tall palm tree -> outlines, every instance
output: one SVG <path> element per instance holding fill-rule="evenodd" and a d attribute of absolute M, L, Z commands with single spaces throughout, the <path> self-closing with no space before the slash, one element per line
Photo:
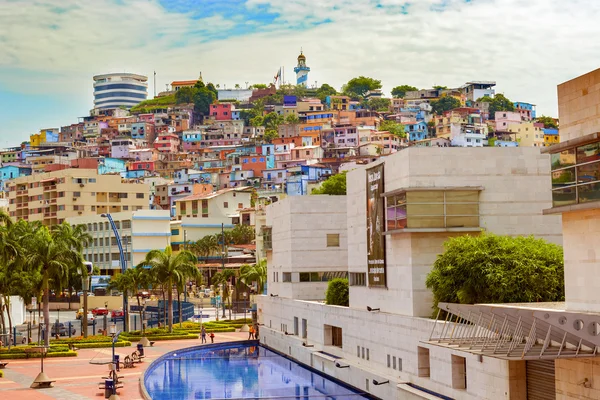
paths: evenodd
<path fill-rule="evenodd" d="M 261 259 L 258 263 L 251 265 L 243 265 L 240 269 L 240 280 L 249 287 L 254 281 L 257 285 L 257 291 L 260 295 L 263 292 L 265 283 L 267 280 L 267 266 L 266 259 Z"/>
<path fill-rule="evenodd" d="M 198 273 L 196 265 L 197 258 L 190 251 L 183 251 L 174 256 L 171 246 L 167 246 L 164 250 L 153 250 L 148 253 L 143 263 L 151 268 L 160 282 L 165 282 L 168 296 L 168 322 L 169 332 L 172 332 L 173 322 L 173 285 L 180 281 L 184 281 L 188 278 L 196 277 Z"/>
<path fill-rule="evenodd" d="M 46 333 L 44 339 L 46 347 L 49 345 L 49 332 L 48 327 L 50 326 L 49 305 L 49 293 L 51 285 L 60 290 L 67 283 L 70 266 L 76 257 L 74 250 L 67 246 L 64 240 L 55 240 L 55 238 L 47 227 L 40 227 L 28 242 L 26 249 L 26 263 L 31 268 L 40 270 L 42 277 L 42 288 L 44 295 L 43 307 L 44 321 Z"/>
<path fill-rule="evenodd" d="M 224 269 L 224 270 L 215 274 L 212 279 L 212 283 L 215 285 L 222 285 L 223 289 L 222 297 L 223 311 L 222 317 L 225 318 L 225 300 L 229 299 L 229 304 L 231 307 L 231 301 L 229 298 L 230 290 L 229 289 L 229 284 L 233 282 L 230 281 L 237 275 L 235 270 L 229 269 Z"/>

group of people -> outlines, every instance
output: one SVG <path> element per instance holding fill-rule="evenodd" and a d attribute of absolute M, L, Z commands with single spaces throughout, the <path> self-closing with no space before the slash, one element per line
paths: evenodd
<path fill-rule="evenodd" d="M 259 329 L 258 325 L 251 325 L 249 328 L 249 335 L 248 340 L 258 340 L 259 338 Z M 207 343 L 207 334 L 210 338 L 212 344 L 214 341 L 215 336 L 214 332 L 210 332 L 210 334 L 208 334 L 204 326 L 203 327 L 202 325 L 200 337 L 201 335 L 201 342 L 202 344 Z"/>

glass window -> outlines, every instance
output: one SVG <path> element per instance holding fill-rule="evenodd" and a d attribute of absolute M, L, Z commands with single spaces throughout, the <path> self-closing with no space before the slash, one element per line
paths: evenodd
<path fill-rule="evenodd" d="M 552 191 L 552 198 L 554 207 L 576 204 L 577 202 L 577 188 L 574 186 L 562 189 L 556 189 Z"/>
<path fill-rule="evenodd" d="M 299 281 L 302 282 L 310 282 L 310 274 L 308 273 L 304 272 L 299 274 Z"/>
<path fill-rule="evenodd" d="M 582 185 L 577 188 L 578 197 L 578 201 L 581 203 L 599 201 L 600 199 L 600 183 L 591 183 L 593 184 Z"/>
<path fill-rule="evenodd" d="M 587 183 L 596 181 L 600 180 L 600 162 L 595 163 L 587 164 L 577 167 L 577 183 Z M 561 171 L 557 171 L 553 172 L 553 187 L 554 185 L 554 174 L 558 172 L 567 171 L 562 169 Z M 569 168 L 568 170 L 573 170 L 573 168 Z"/>
<path fill-rule="evenodd" d="M 597 143 L 593 143 L 578 147 L 577 146 L 576 152 L 576 156 L 577 164 L 600 160 L 600 142 L 595 142 Z"/>
<path fill-rule="evenodd" d="M 552 187 L 554 188 L 567 186 L 576 184 L 575 166 L 571 168 L 568 168 L 555 171 L 552 172 Z"/>
<path fill-rule="evenodd" d="M 558 153 L 551 155 L 551 164 L 552 170 L 558 169 L 566 167 L 575 165 L 575 149 L 568 149 Z"/>

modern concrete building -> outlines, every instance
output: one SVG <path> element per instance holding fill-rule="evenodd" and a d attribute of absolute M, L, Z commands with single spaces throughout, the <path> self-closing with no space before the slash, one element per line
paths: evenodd
<path fill-rule="evenodd" d="M 382 399 L 432 399 L 436 398 L 469 399 L 527 399 L 529 382 L 531 399 L 535 398 L 535 372 L 544 366 L 527 360 L 539 359 L 541 344 L 524 352 L 522 347 L 510 357 L 467 351 L 457 343 L 448 344 L 446 332 L 478 326 L 476 317 L 470 325 L 453 323 L 468 315 L 452 310 L 455 319 L 450 322 L 438 322 L 428 318 L 432 313 L 432 296 L 425 284 L 426 277 L 447 238 L 467 234 L 477 234 L 482 230 L 505 235 L 533 235 L 558 244 L 562 242 L 560 218 L 542 213 L 553 204 L 550 192 L 550 157 L 533 148 L 464 148 L 412 147 L 348 172 L 346 204 L 347 261 L 350 286 L 350 307 L 341 307 L 300 299 L 303 282 L 282 282 L 282 271 L 299 272 L 321 261 L 311 254 L 320 250 L 325 266 L 344 255 L 327 255 L 320 237 L 327 230 L 314 223 L 313 208 L 305 208 L 304 219 L 300 211 L 302 198 L 289 198 L 267 208 L 265 232 L 271 228 L 271 246 L 265 245 L 268 261 L 269 295 L 258 299 L 258 314 L 262 344 L 276 349 L 291 357 Z M 277 225 L 288 220 L 296 223 L 287 234 L 276 235 Z M 303 249 L 302 258 L 290 256 L 288 250 L 294 241 Z M 302 239 L 305 228 L 312 230 L 314 239 Z M 570 346 L 578 341 L 569 336 L 569 351 L 563 350 L 571 356 L 575 351 Z M 532 315 L 530 311 L 520 311 L 523 322 Z M 545 330 L 537 335 L 543 339 L 548 331 L 547 325 L 541 325 Z M 489 327 L 481 327 L 481 335 L 490 333 Z M 338 230 L 341 224 L 337 220 L 330 225 Z M 271 263 L 280 259 L 281 267 Z M 500 330 L 501 320 L 493 329 Z M 490 326 L 490 316 L 484 322 Z"/>
<path fill-rule="evenodd" d="M 170 226 L 170 216 L 168 211 L 158 210 L 141 210 L 110 213 L 120 235 L 128 268 L 134 267 L 143 261 L 149 251 L 156 249 L 163 249 L 170 244 L 171 231 Z M 111 275 L 121 271 L 120 256 L 116 238 L 107 218 L 100 215 L 88 215 L 66 218 L 67 222 L 73 225 L 83 224 L 87 227 L 87 231 L 92 237 L 92 241 L 84 250 L 83 255 L 86 261 L 91 262 L 100 268 L 102 275 Z"/>
<path fill-rule="evenodd" d="M 346 278 L 348 274 L 347 259 L 346 196 L 292 196 L 267 206 L 266 227 L 260 232 L 267 250 L 268 284 L 271 293 L 277 294 L 282 293 L 288 298 L 308 300 L 323 300 L 328 281 L 335 278 Z M 278 243 L 275 248 L 272 243 Z"/>
<path fill-rule="evenodd" d="M 60 223 L 69 217 L 92 214 L 113 213 L 124 211 L 135 211 L 149 208 L 149 185 L 123 179 L 118 175 L 100 175 L 96 169 L 81 169 L 71 168 L 52 172 L 20 177 L 7 182 L 10 216 L 14 219 L 24 219 L 30 221 L 40 221 L 45 225 Z"/>
<path fill-rule="evenodd" d="M 94 83 L 94 109 L 99 110 L 117 109 L 121 107 L 130 108 L 147 99 L 148 78 L 146 76 L 129 73 L 112 73 L 110 74 L 97 75 L 93 77 Z"/>

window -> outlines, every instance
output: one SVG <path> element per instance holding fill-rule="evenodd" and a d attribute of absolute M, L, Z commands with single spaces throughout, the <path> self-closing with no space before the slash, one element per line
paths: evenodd
<path fill-rule="evenodd" d="M 598 201 L 599 197 L 597 193 L 600 191 L 600 186 L 598 182 L 600 178 L 600 142 L 597 142 L 565 150 L 559 153 L 551 154 L 552 186 L 553 206 L 556 207 L 574 204 Z"/>
<path fill-rule="evenodd" d="M 111 257 L 112 261 L 119 261 L 120 259 L 120 254 L 118 253 L 112 253 Z"/>
<path fill-rule="evenodd" d="M 263 242 L 263 246 L 265 250 L 272 250 L 272 228 L 270 227 L 264 227 L 263 225 L 262 230 Z"/>
<path fill-rule="evenodd" d="M 342 328 L 330 325 L 324 325 L 324 339 L 325 345 L 330 345 L 338 347 L 342 347 Z"/>
<path fill-rule="evenodd" d="M 73 192 L 73 197 L 80 197 L 81 195 L 81 193 L 79 192 Z"/>
<path fill-rule="evenodd" d="M 244 208 L 243 203 L 238 203 L 238 209 L 243 209 Z"/>
<path fill-rule="evenodd" d="M 129 210 L 129 206 L 125 205 L 123 207 L 124 212 L 125 211 Z"/>
<path fill-rule="evenodd" d="M 393 369 L 396 369 L 396 362 L 397 360 L 395 356 L 393 358 L 393 362 L 392 366 L 393 364 Z"/>
<path fill-rule="evenodd" d="M 128 193 L 118 193 L 118 196 L 117 196 L 119 199 L 128 198 Z"/>
<path fill-rule="evenodd" d="M 416 229 L 446 228 L 479 227 L 479 192 L 475 190 L 461 190 L 439 191 L 408 191 L 387 198 L 387 230 L 411 228 Z"/>
<path fill-rule="evenodd" d="M 352 286 L 366 286 L 366 273 L 351 273 L 353 272 L 349 273 L 349 285 Z"/>
<path fill-rule="evenodd" d="M 302 338 L 307 338 L 307 319 L 302 319 Z"/>
<path fill-rule="evenodd" d="M 298 336 L 299 334 L 299 321 L 298 317 L 294 317 L 294 335 Z"/>
<path fill-rule="evenodd" d="M 136 198 L 139 199 L 144 199 L 144 193 L 136 193 Z"/>
<path fill-rule="evenodd" d="M 224 202 L 223 205 L 224 208 L 228 208 L 228 202 Z"/>
<path fill-rule="evenodd" d="M 104 246 L 104 238 L 100 238 L 99 240 L 99 244 L 100 246 Z"/>
<path fill-rule="evenodd" d="M 391 358 L 389 354 L 387 356 L 387 367 L 390 368 L 391 366 L 390 362 L 390 358 Z"/>
<path fill-rule="evenodd" d="M 96 183 L 96 178 L 89 178 L 88 181 L 88 183 Z"/>
<path fill-rule="evenodd" d="M 283 272 L 282 275 L 282 282 L 291 282 L 292 280 L 291 275 L 292 277 L 291 272 Z"/>
<path fill-rule="evenodd" d="M 327 243 L 327 247 L 339 247 L 340 245 L 339 234 L 328 234 L 326 235 Z"/>
<path fill-rule="evenodd" d="M 456 389 L 466 389 L 467 387 L 466 362 L 466 358 L 461 356 L 451 355 L 452 367 L 452 387 Z"/>
<path fill-rule="evenodd" d="M 419 345 L 418 350 L 418 377 L 430 377 L 430 353 L 428 348 L 420 347 Z"/>
<path fill-rule="evenodd" d="M 301 272 L 299 275 L 299 282 L 327 282 L 335 278 L 347 278 L 347 272 L 339 271 L 334 272 Z"/>
<path fill-rule="evenodd" d="M 91 206 L 91 211 L 96 211 L 96 206 Z"/>
<path fill-rule="evenodd" d="M 208 209 L 208 201 L 206 200 L 202 200 L 202 217 L 208 217 L 209 214 Z"/>
<path fill-rule="evenodd" d="M 122 222 L 122 228 L 125 229 L 130 229 L 131 227 L 131 222 L 130 220 L 126 220 Z"/>

